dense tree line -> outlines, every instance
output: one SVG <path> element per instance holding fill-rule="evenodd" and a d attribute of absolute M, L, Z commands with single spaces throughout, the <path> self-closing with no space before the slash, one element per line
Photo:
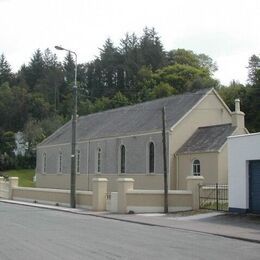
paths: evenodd
<path fill-rule="evenodd" d="M 229 86 L 227 87 L 222 86 L 219 91 L 220 94 L 231 109 L 234 110 L 234 99 L 238 97 L 241 99 L 242 110 L 246 115 L 245 120 L 246 118 L 246 126 L 250 132 L 260 132 L 260 57 L 256 55 L 252 55 L 249 59 L 248 68 L 248 83 L 245 85 L 239 83 L 235 81 L 231 82 Z"/>
<path fill-rule="evenodd" d="M 107 39 L 102 47 L 98 56 L 92 61 L 86 63 L 78 64 L 78 110 L 80 115 L 91 113 L 117 107 L 203 88 L 217 87 L 225 100 L 232 108 L 234 98 L 240 97 L 247 113 L 247 124 L 252 131 L 260 131 L 259 102 L 260 77 L 259 72 L 259 57 L 254 55 L 249 60 L 249 82 L 247 86 L 234 82 L 228 87 L 221 87 L 218 81 L 213 78 L 213 74 L 217 69 L 215 62 L 205 54 L 196 54 L 189 50 L 181 49 L 165 50 L 159 36 L 154 29 L 145 28 L 142 35 L 138 37 L 134 34 L 126 34 L 117 47 L 111 39 Z M 14 157 L 14 133 L 22 131 L 26 145 L 26 152 L 24 156 L 27 160 L 28 166 L 33 166 L 36 145 L 71 117 L 72 105 L 72 87 L 74 79 L 74 72 L 75 66 L 73 57 L 69 52 L 62 63 L 58 61 L 55 53 L 48 49 L 43 51 L 38 49 L 33 54 L 30 61 L 27 65 L 23 65 L 17 73 L 13 73 L 3 53 L 0 58 L 0 168 L 12 167 L 15 163 Z"/>

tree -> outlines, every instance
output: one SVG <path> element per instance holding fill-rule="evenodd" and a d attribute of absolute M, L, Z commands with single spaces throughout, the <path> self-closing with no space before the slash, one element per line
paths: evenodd
<path fill-rule="evenodd" d="M 40 123 L 33 119 L 29 119 L 26 124 L 23 130 L 24 135 L 24 139 L 27 145 L 25 156 L 30 159 L 27 159 L 32 162 L 32 166 L 35 165 L 36 159 L 36 145 L 42 141 L 46 136 L 44 135 L 44 131 L 40 124 Z"/>
<path fill-rule="evenodd" d="M 254 77 L 249 80 L 252 81 L 253 79 L 252 85 L 250 85 L 246 88 L 248 88 L 248 97 L 249 111 L 247 115 L 248 120 L 249 122 L 249 126 L 251 131 L 256 132 L 260 131 L 260 69 L 258 68 L 257 68 L 254 73 Z"/>
<path fill-rule="evenodd" d="M 249 60 L 249 63 L 247 69 L 248 67 L 248 79 L 249 83 L 254 84 L 256 83 L 257 79 L 258 72 L 260 69 L 260 57 L 259 57 L 256 55 L 252 55 Z"/>
<path fill-rule="evenodd" d="M 259 122 L 260 118 L 260 112 L 259 114 L 260 108 L 260 100 L 259 95 L 260 97 L 260 92 L 257 93 L 257 91 L 253 86 L 247 85 L 249 86 L 244 86 L 244 85 L 239 83 L 239 82 L 234 81 L 227 87 L 222 87 L 219 89 L 219 93 L 226 103 L 231 109 L 233 112 L 235 108 L 234 99 L 239 98 L 241 102 L 242 111 L 245 112 L 245 118 L 246 124 L 245 124 L 247 128 L 250 132 L 260 131 L 260 126 Z"/>
<path fill-rule="evenodd" d="M 0 171 L 8 169 L 14 166 L 14 157 L 15 141 L 15 137 L 13 132 L 11 131 L 4 132 L 0 131 Z"/>
<path fill-rule="evenodd" d="M 106 110 L 111 108 L 111 102 L 109 98 L 107 97 L 102 97 L 98 99 L 97 99 L 94 104 L 93 107 L 93 112 L 98 112 Z"/>
<path fill-rule="evenodd" d="M 13 77 L 11 70 L 11 68 L 4 55 L 3 53 L 0 57 L 0 86 L 4 83 L 6 82 L 11 83 L 11 81 Z"/>
<path fill-rule="evenodd" d="M 40 121 L 39 124 L 40 128 L 43 129 L 43 137 L 45 138 L 52 134 L 55 131 L 65 123 L 65 119 L 61 116 L 57 115 L 53 115 Z"/>
<path fill-rule="evenodd" d="M 30 62 L 28 66 L 23 67 L 23 71 L 22 71 L 25 75 L 25 79 L 31 90 L 33 90 L 37 87 L 36 86 L 44 76 L 44 62 L 42 54 L 43 53 L 39 50 L 41 49 L 37 49 L 33 55 Z"/>
<path fill-rule="evenodd" d="M 189 89 L 189 87 L 194 80 L 198 78 L 209 78 L 209 76 L 208 72 L 204 69 L 200 69 L 189 65 L 176 64 L 174 65 L 167 66 L 160 69 L 155 72 L 154 77 L 158 85 L 161 82 L 167 83 L 171 86 L 176 89 L 177 93 L 182 93 L 186 91 L 191 90 L 193 89 Z"/>
<path fill-rule="evenodd" d="M 245 106 L 247 105 L 246 101 L 247 97 L 247 93 L 248 91 L 246 87 L 242 84 L 236 81 L 232 81 L 228 87 L 226 87 L 222 86 L 219 90 L 218 92 L 228 106 L 233 112 L 235 108 L 235 99 L 238 98 L 241 100 L 241 104 L 245 113 L 247 110 Z"/>
<path fill-rule="evenodd" d="M 10 131 L 6 131 L 8 132 L 0 132 L 0 141 L 1 139 L 0 146 L 0 153 L 5 153 L 11 156 L 14 155 L 14 150 L 16 146 L 15 145 L 15 137 L 14 132 Z"/>
<path fill-rule="evenodd" d="M 137 80 L 136 76 L 142 65 L 142 61 L 139 41 L 138 37 L 133 33 L 131 35 L 127 33 L 125 36 L 125 38 L 121 39 L 120 44 L 119 51 L 122 57 L 122 72 L 123 74 L 121 75 L 122 79 L 120 82 L 122 85 L 123 91 L 128 94 L 126 95 L 131 95 L 135 90 L 137 84 Z"/>
<path fill-rule="evenodd" d="M 219 89 L 220 85 L 219 81 L 210 77 L 208 77 L 196 76 L 194 80 L 187 83 L 187 90 L 189 91 L 193 91 L 206 88 L 212 88 Z"/>
<path fill-rule="evenodd" d="M 31 117 L 35 119 L 36 120 L 41 120 L 48 117 L 50 110 L 50 104 L 45 100 L 43 95 L 41 93 L 37 93 L 37 92 L 29 95 L 29 102 L 28 111 Z"/>
<path fill-rule="evenodd" d="M 171 65 L 179 64 L 184 65 L 188 65 L 192 67 L 199 68 L 200 66 L 199 60 L 197 55 L 192 51 L 191 50 L 179 49 L 175 49 L 177 50 L 172 50 L 168 52 L 167 56 L 168 64 Z"/>
<path fill-rule="evenodd" d="M 74 84 L 75 72 L 75 63 L 72 55 L 71 52 L 68 52 L 64 59 L 63 66 L 65 76 L 65 80 L 67 84 L 72 86 Z"/>
<path fill-rule="evenodd" d="M 39 84 L 41 86 L 36 90 L 42 93 L 47 101 L 52 105 L 53 105 L 55 111 L 57 111 L 61 97 L 60 96 L 61 89 L 64 85 L 64 73 L 62 70 L 62 65 L 58 62 L 56 54 L 54 54 L 48 49 L 47 48 L 44 52 L 43 56 L 44 66 L 44 76 L 41 80 Z"/>
<path fill-rule="evenodd" d="M 151 93 L 151 98 L 153 99 L 166 97 L 176 94 L 177 91 L 167 83 L 164 83 L 162 82 L 154 88 Z"/>
<path fill-rule="evenodd" d="M 209 74 L 212 76 L 214 72 L 216 72 L 218 69 L 216 62 L 215 61 L 214 62 L 212 58 L 205 54 L 201 54 L 197 55 L 199 62 L 200 67 L 205 69 L 208 70 Z"/>
<path fill-rule="evenodd" d="M 172 50 L 168 52 L 167 56 L 168 62 L 169 65 L 173 65 L 177 64 L 188 65 L 192 67 L 194 67 L 198 69 L 204 69 L 208 71 L 209 75 L 213 76 L 213 74 L 217 69 L 216 61 L 215 63 L 212 58 L 205 54 L 196 54 L 192 51 L 191 50 L 179 49 L 175 49 L 177 50 Z"/>
<path fill-rule="evenodd" d="M 120 92 L 117 92 L 114 96 L 111 101 L 111 107 L 114 108 L 115 108 L 128 105 L 130 104 L 129 100 L 119 91 Z"/>
<path fill-rule="evenodd" d="M 102 71 L 102 84 L 104 85 L 103 90 L 104 88 L 104 95 L 109 97 L 113 96 L 119 87 L 120 62 L 120 55 L 117 48 L 115 47 L 114 46 L 113 42 L 108 38 L 100 51 L 100 59 Z"/>
<path fill-rule="evenodd" d="M 137 85 L 135 90 L 135 94 L 134 98 L 132 98 L 133 101 L 138 103 L 139 102 L 147 101 L 147 100 L 151 99 L 151 93 L 153 89 L 156 85 L 157 84 L 155 79 L 154 78 L 154 74 L 151 68 L 150 67 L 142 66 L 137 75 Z"/>
<path fill-rule="evenodd" d="M 160 38 L 154 28 L 149 29 L 148 27 L 145 27 L 143 34 L 140 40 L 140 49 L 141 53 L 142 65 L 149 66 L 154 70 L 161 68 L 165 63 L 166 59 L 166 55 L 163 49 L 163 46 L 160 40 Z"/>

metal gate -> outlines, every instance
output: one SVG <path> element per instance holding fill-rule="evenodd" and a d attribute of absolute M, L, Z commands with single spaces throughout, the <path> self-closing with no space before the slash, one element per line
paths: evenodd
<path fill-rule="evenodd" d="M 221 184 L 215 183 L 217 184 L 207 184 L 199 185 L 199 201 L 200 209 L 207 209 L 221 211 L 228 211 L 228 185 Z"/>

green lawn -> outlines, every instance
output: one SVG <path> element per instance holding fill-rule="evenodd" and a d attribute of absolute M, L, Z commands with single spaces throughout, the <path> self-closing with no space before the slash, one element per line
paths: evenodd
<path fill-rule="evenodd" d="M 19 177 L 19 186 L 26 187 L 35 187 L 35 185 L 33 181 L 33 178 L 35 174 L 35 170 L 33 169 L 23 169 L 19 170 L 13 170 L 5 171 L 4 174 L 9 176 L 10 177 Z"/>

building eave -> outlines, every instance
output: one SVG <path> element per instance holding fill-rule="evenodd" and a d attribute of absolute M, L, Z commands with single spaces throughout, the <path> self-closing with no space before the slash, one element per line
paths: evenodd
<path fill-rule="evenodd" d="M 162 132 L 162 130 L 158 131 L 157 129 L 156 131 L 146 132 L 141 132 L 133 134 L 134 133 L 124 135 L 120 135 L 110 136 L 96 138 L 90 139 L 92 138 L 86 139 L 82 139 L 76 142 L 77 144 L 91 142 L 95 142 L 110 139 L 126 138 L 131 137 L 147 135 L 156 134 L 161 134 Z M 65 143 L 53 144 L 42 145 L 38 145 L 37 148 L 38 149 L 43 148 L 54 147 L 66 145 L 71 145 L 70 141 Z M 166 130 L 166 133 L 169 133 L 170 131 L 171 130 Z"/>

